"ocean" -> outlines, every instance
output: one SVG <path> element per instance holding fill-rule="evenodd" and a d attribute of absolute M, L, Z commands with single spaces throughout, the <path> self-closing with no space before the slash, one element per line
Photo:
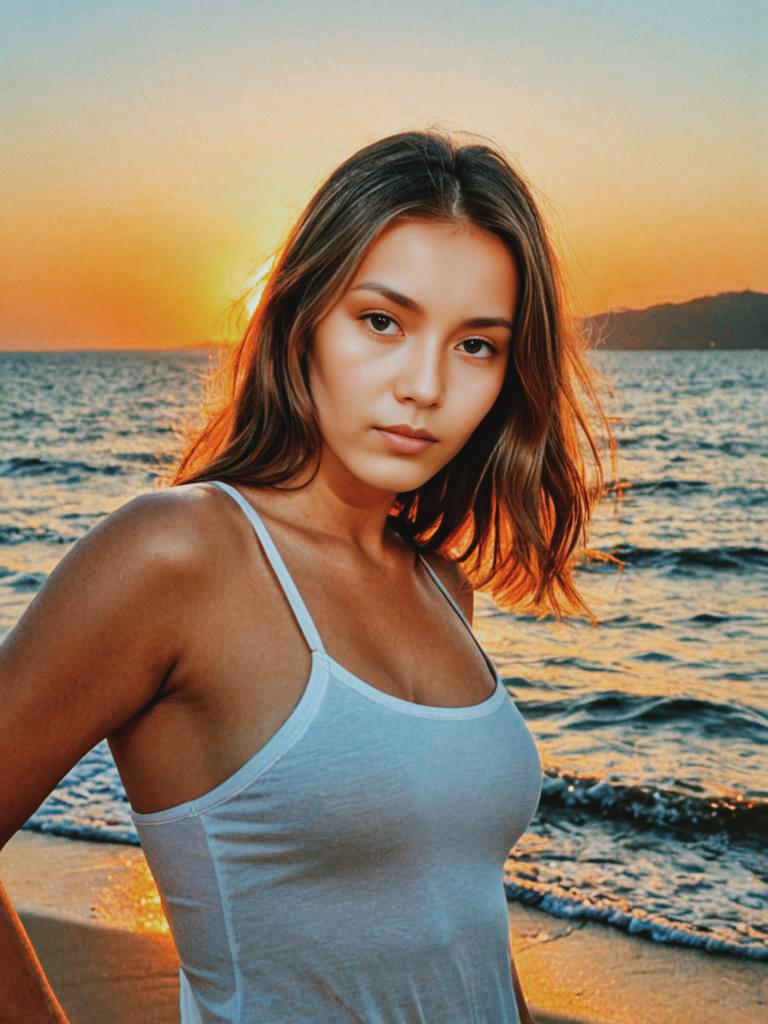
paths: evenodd
<path fill-rule="evenodd" d="M 762 351 L 620 352 L 597 350 L 590 357 L 614 390 L 607 403 L 618 442 L 619 476 L 600 506 L 588 534 L 591 547 L 620 558 L 623 568 L 595 558 L 578 566 L 575 579 L 600 623 L 506 614 L 487 594 L 477 594 L 475 628 L 537 740 L 547 776 L 538 813 L 504 867 L 507 899 L 531 903 L 558 917 L 599 920 L 654 941 L 689 945 L 732 955 L 768 960 L 768 353 Z M 7 634 L 65 551 L 103 517 L 140 491 L 149 490 L 180 449 L 173 423 L 194 411 L 215 354 L 203 351 L 0 352 L 0 639 Z M 101 742 L 72 769 L 24 826 L 29 829 L 88 840 L 138 844 L 124 793 L 106 742 Z"/>

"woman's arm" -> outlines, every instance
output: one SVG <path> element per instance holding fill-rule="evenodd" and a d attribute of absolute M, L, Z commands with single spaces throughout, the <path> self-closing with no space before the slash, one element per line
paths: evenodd
<path fill-rule="evenodd" d="M 103 520 L 65 554 L 0 647 L 0 847 L 10 839 L 78 760 L 91 748 L 139 712 L 158 692 L 180 653 L 179 596 L 193 587 L 196 562 L 189 538 L 189 519 L 182 500 L 168 492 L 153 492 L 135 497 Z M 58 1024 L 66 1019 L 47 982 L 27 936 L 4 890 L 0 890 L 0 1020 Z"/>
<path fill-rule="evenodd" d="M 2 883 L 0 883 L 0 956 L 4 965 L 0 991 L 0 1022 L 7 1024 L 22 1021 L 34 1021 L 43 1024 L 66 1024 L 67 1018 L 50 986 L 27 935 Z"/>

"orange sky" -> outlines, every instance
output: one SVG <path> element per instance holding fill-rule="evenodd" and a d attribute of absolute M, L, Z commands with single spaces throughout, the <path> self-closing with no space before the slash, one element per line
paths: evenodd
<path fill-rule="evenodd" d="M 768 23 L 767 9 L 747 1 L 737 21 L 727 4 L 605 4 L 481 2 L 471 9 L 453 2 L 342 5 L 298 0 L 286 9 L 244 2 L 132 4 L 75 0 L 59 10 L 23 6 L 2 16 L 5 52 L 0 77 L 5 104 L 0 223 L 0 348 L 140 347 L 191 344 L 221 337 L 224 310 L 284 233 L 323 176 L 353 150 L 382 134 L 432 124 L 484 133 L 502 146 L 537 188 L 566 265 L 577 311 L 587 314 L 618 306 L 638 307 L 729 290 L 768 290 L 764 135 L 758 131 L 758 97 L 765 89 L 757 42 Z"/>

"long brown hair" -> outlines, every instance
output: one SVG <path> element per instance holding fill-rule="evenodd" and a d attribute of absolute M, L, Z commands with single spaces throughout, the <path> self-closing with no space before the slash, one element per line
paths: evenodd
<path fill-rule="evenodd" d="M 462 563 L 475 589 L 488 589 L 502 607 L 561 615 L 564 610 L 583 610 L 596 621 L 572 582 L 572 556 L 586 541 L 586 526 L 604 489 L 603 464 L 586 409 L 590 408 L 610 445 L 611 430 L 597 395 L 595 372 L 585 360 L 586 339 L 565 308 L 562 274 L 529 185 L 498 148 L 485 142 L 460 143 L 441 130 L 399 132 L 364 146 L 343 162 L 321 183 L 283 242 L 249 323 L 210 386 L 205 427 L 195 430 L 167 481 L 170 486 L 215 479 L 273 488 L 298 475 L 320 453 L 321 439 L 307 380 L 314 325 L 342 296 L 370 244 L 396 217 L 467 220 L 503 240 L 516 262 L 521 283 L 506 377 L 496 402 L 459 454 L 417 490 L 397 494 L 389 519 L 395 529 L 422 550 L 438 552 Z"/>

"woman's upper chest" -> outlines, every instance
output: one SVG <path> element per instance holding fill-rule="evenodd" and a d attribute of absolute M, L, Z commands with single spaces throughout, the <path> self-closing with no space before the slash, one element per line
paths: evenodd
<path fill-rule="evenodd" d="M 387 694 L 416 703 L 438 706 L 465 706 L 485 700 L 496 686 L 491 672 L 472 635 L 411 549 L 403 552 L 401 559 L 382 569 L 361 559 L 313 544 L 299 544 L 287 536 L 276 536 L 284 563 L 302 599 L 327 655 L 352 673 Z M 223 605 L 212 592 L 209 603 L 215 611 L 205 645 L 198 647 L 195 674 L 209 694 L 221 689 L 234 704 L 268 704 L 273 710 L 285 703 L 290 707 L 308 674 L 310 650 L 283 588 L 256 542 L 229 578 L 227 600 Z M 447 569 L 439 557 L 426 556 L 449 590 Z"/>

